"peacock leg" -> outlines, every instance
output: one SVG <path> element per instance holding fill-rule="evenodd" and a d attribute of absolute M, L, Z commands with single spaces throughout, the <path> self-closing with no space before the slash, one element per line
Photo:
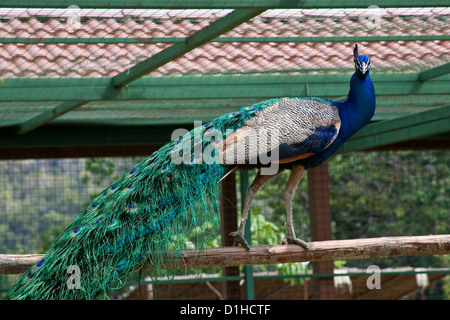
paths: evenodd
<path fill-rule="evenodd" d="M 282 170 L 273 175 L 262 175 L 259 169 L 256 176 L 251 184 L 248 188 L 246 194 L 242 217 L 240 221 L 240 225 L 238 230 L 230 233 L 229 235 L 234 237 L 234 241 L 233 246 L 240 244 L 248 250 L 250 250 L 250 247 L 244 237 L 245 231 L 245 226 L 248 216 L 251 204 L 257 193 L 263 186 L 266 182 L 281 172 Z"/>
<path fill-rule="evenodd" d="M 293 220 L 293 215 L 292 202 L 294 195 L 299 183 L 303 177 L 306 171 L 301 165 L 297 165 L 292 168 L 291 174 L 286 185 L 284 193 L 284 198 L 286 209 L 287 223 L 286 221 L 287 229 L 287 233 L 286 237 L 282 242 L 282 244 L 296 244 L 301 246 L 306 249 L 308 249 L 308 246 L 304 240 L 297 238 L 294 231 Z"/>

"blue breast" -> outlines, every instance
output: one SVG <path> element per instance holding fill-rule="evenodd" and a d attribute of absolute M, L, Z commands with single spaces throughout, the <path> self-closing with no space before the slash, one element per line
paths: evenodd
<path fill-rule="evenodd" d="M 374 114 L 376 104 L 374 86 L 369 76 L 363 77 L 359 77 L 356 73 L 351 77 L 350 88 L 347 100 L 344 102 L 333 102 L 331 103 L 339 109 L 339 115 L 341 122 L 341 126 L 339 134 L 330 146 L 324 150 L 310 157 L 296 161 L 296 164 L 301 164 L 307 169 L 317 166 L 325 161 L 338 150 L 343 143 L 344 143 L 360 129 L 370 122 Z M 320 134 L 327 134 L 325 133 L 317 133 Z"/>

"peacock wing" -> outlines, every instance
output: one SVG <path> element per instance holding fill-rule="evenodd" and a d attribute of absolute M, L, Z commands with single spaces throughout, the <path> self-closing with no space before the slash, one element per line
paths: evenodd
<path fill-rule="evenodd" d="M 328 101 L 323 99 L 303 98 L 285 98 L 277 101 L 270 106 L 259 111 L 246 121 L 244 125 L 216 146 L 219 152 L 219 162 L 226 165 L 257 164 L 261 157 L 270 157 L 274 160 L 274 152 L 278 154 L 278 163 L 288 163 L 311 156 L 327 148 L 336 138 L 339 132 L 341 123 L 339 116 L 339 109 Z"/>

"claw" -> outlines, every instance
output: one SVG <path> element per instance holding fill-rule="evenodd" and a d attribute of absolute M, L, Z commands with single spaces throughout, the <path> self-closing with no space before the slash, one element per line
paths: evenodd
<path fill-rule="evenodd" d="M 309 249 L 309 247 L 305 241 L 301 239 L 295 237 L 291 237 L 287 236 L 286 238 L 282 240 L 281 244 L 283 245 L 288 244 L 296 244 L 302 247 L 307 250 Z"/>
<path fill-rule="evenodd" d="M 233 246 L 238 246 L 238 244 L 240 244 L 249 251 L 250 249 L 250 247 L 245 239 L 243 234 L 240 230 L 232 232 L 229 235 L 233 237 L 234 237 L 234 241 Z"/>

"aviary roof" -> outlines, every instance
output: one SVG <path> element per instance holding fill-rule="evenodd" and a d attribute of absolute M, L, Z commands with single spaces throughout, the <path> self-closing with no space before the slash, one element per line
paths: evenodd
<path fill-rule="evenodd" d="M 398 123 L 401 128 L 404 116 L 419 114 L 415 118 L 404 120 L 405 126 L 423 123 L 421 112 L 434 112 L 428 127 L 434 128 L 424 136 L 411 129 L 401 140 L 448 133 L 449 125 L 434 122 L 448 119 L 450 100 L 450 7 L 425 7 L 430 1 L 418 7 L 359 9 L 334 9 L 332 0 L 329 9 L 265 9 L 249 5 L 235 9 L 152 9 L 114 9 L 44 8 L 0 8 L 0 147 L 53 146 L 58 139 L 58 145 L 109 144 L 146 144 L 167 142 L 174 127 L 191 127 L 194 121 L 206 122 L 220 115 L 264 99 L 287 96 L 316 96 L 336 100 L 345 99 L 351 74 L 354 70 L 352 52 L 355 42 L 360 46 L 360 53 L 369 55 L 372 62 L 371 76 L 377 93 L 377 108 L 374 120 L 400 119 Z M 386 142 L 396 142 L 396 134 L 391 132 Z M 390 126 L 377 128 L 384 132 Z M 367 147 L 365 142 L 355 149 Z M 185 2 L 171 1 L 182 6 Z M 268 0 L 254 3 L 272 3 Z M 375 129 L 373 136 L 381 132 Z"/>
<path fill-rule="evenodd" d="M 450 59 L 449 8 L 418 9 L 350 10 L 269 10 L 215 39 L 195 49 L 149 73 L 148 76 L 162 76 L 243 74 L 322 73 L 350 72 L 353 68 L 351 50 L 354 43 L 352 37 L 392 37 L 400 41 L 359 41 L 362 53 L 370 56 L 375 72 L 416 72 L 444 64 Z M 40 9 L 2 9 L 0 13 L 0 73 L 3 78 L 18 77 L 111 77 L 150 57 L 189 36 L 229 13 L 229 10 L 106 10 L 98 9 L 73 11 Z M 72 27 L 67 19 L 77 13 L 81 24 Z"/>

